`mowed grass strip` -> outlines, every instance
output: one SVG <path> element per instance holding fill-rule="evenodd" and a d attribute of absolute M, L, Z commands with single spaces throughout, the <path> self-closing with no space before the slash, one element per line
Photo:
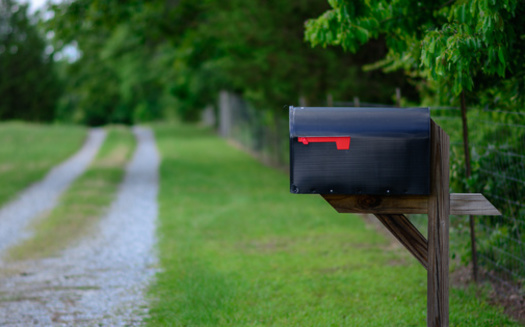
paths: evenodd
<path fill-rule="evenodd" d="M 10 249 L 8 259 L 13 260 L 22 260 L 46 257 L 55 254 L 86 234 L 92 233 L 92 227 L 99 221 L 114 199 L 119 185 L 123 178 L 125 166 L 129 159 L 135 147 L 135 140 L 130 130 L 124 127 L 113 126 L 107 128 L 108 135 L 98 154 L 85 173 L 73 183 L 69 189 L 62 195 L 56 208 L 34 223 L 31 227 L 34 233 L 31 238 Z"/>
<path fill-rule="evenodd" d="M 152 298 L 149 326 L 426 326 L 426 271 L 402 249 L 369 227 L 358 216 L 338 214 L 317 195 L 289 195 L 289 178 L 284 174 L 263 166 L 247 155 L 231 147 L 208 131 L 189 126 L 156 126 L 156 137 L 163 160 L 161 166 L 159 241 L 161 271 L 149 292 Z M 453 291 L 451 298 L 451 326 L 515 326 L 498 308 L 491 307 L 477 297 L 475 291 Z"/>
<path fill-rule="evenodd" d="M 54 166 L 65 160 L 81 148 L 86 136 L 87 128 L 78 126 L 52 125 L 35 124 L 18 122 L 2 122 L 0 126 L 0 206 L 11 200 L 22 190 L 41 179 Z"/>

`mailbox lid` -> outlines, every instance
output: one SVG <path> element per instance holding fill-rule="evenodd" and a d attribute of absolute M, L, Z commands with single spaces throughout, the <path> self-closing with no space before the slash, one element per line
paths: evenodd
<path fill-rule="evenodd" d="M 394 195 L 411 194 L 430 194 L 430 113 L 428 108 L 334 108 L 312 107 L 290 107 L 290 185 L 292 193 L 345 194 L 390 194 Z M 341 150 L 330 139 L 350 137 L 349 148 Z M 312 143 L 304 142 L 305 138 L 315 140 Z M 325 137 L 328 141 L 314 142 L 319 139 Z"/>
<path fill-rule="evenodd" d="M 429 138 L 430 132 L 430 113 L 429 108 L 379 108 L 311 107 L 290 107 L 290 137 L 329 137 L 348 136 L 409 138 L 419 138 L 417 137 Z"/>

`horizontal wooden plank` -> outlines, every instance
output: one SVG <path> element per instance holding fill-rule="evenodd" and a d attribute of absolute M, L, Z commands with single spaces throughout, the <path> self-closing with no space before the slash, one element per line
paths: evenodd
<path fill-rule="evenodd" d="M 450 206 L 452 215 L 496 215 L 494 216 L 501 215 L 501 212 L 489 201 L 482 194 L 478 193 L 451 193 L 450 196 Z"/>
<path fill-rule="evenodd" d="M 324 194 L 322 197 L 340 213 L 360 213 L 383 214 L 404 214 L 427 213 L 428 200 L 428 196 L 400 196 L 396 195 L 388 196 L 364 195 L 340 195 Z"/>
<path fill-rule="evenodd" d="M 392 196 L 360 195 L 341 195 L 325 194 L 321 196 L 339 213 L 360 213 L 383 214 L 426 214 L 428 211 L 428 196 L 411 195 L 403 196 L 396 195 Z M 453 215 L 502 215 L 481 193 L 452 193 L 450 196 L 450 213 Z"/>

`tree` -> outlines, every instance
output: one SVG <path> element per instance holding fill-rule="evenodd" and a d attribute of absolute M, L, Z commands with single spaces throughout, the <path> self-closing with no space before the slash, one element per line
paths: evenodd
<path fill-rule="evenodd" d="M 48 30 L 55 32 L 54 43 L 58 50 L 75 43 L 81 57 L 75 62 L 65 63 L 65 77 L 68 81 L 67 93 L 61 102 L 59 118 L 94 125 L 110 123 L 119 123 L 130 124 L 136 121 L 150 120 L 161 116 L 161 102 L 165 91 L 162 82 L 164 73 L 170 70 L 169 63 L 159 64 L 159 59 L 162 55 L 163 38 L 159 31 L 161 23 L 158 18 L 162 14 L 164 7 L 157 2 L 130 1 L 125 4 L 116 2 L 76 0 L 70 3 L 53 4 L 54 17 L 46 23 Z"/>
<path fill-rule="evenodd" d="M 390 102 L 395 88 L 405 83 L 402 74 L 387 75 L 380 71 L 364 72 L 357 67 L 380 58 L 385 52 L 384 40 L 378 40 L 356 55 L 351 57 L 336 47 L 327 50 L 313 49 L 303 42 L 303 22 L 314 13 L 320 13 L 330 7 L 315 0 L 272 1 L 208 0 L 198 2 L 191 0 L 167 1 L 163 0 L 116 2 L 77 0 L 53 5 L 54 17 L 48 24 L 48 29 L 55 32 L 55 45 L 57 49 L 75 41 L 82 56 L 69 67 L 68 95 L 62 100 L 61 112 L 91 124 L 112 121 L 131 122 L 140 110 L 159 118 L 164 104 L 159 99 L 173 99 L 179 115 L 186 120 L 195 120 L 206 105 L 214 103 L 220 90 L 225 89 L 241 94 L 256 107 L 269 113 L 284 114 L 281 109 L 284 104 L 294 104 L 302 94 L 312 104 L 323 104 L 328 92 L 341 101 L 358 95 L 365 101 Z"/>
<path fill-rule="evenodd" d="M 60 94 L 60 84 L 53 68 L 52 51 L 46 47 L 46 43 L 33 23 L 27 12 L 28 6 L 18 4 L 12 0 L 0 0 L 0 119 L 21 119 L 35 121 L 48 121 L 53 119 L 55 107 Z"/>
<path fill-rule="evenodd" d="M 515 78 L 515 82 L 522 87 L 514 88 L 516 97 L 523 98 L 525 89 L 523 79 L 525 67 L 522 59 L 525 47 L 525 27 L 521 20 L 525 11 L 525 2 L 517 0 L 492 1 L 486 0 L 462 1 L 448 1 L 441 4 L 431 1 L 398 0 L 394 1 L 362 1 L 328 0 L 332 8 L 316 19 L 309 20 L 306 25 L 306 39 L 313 45 L 338 45 L 354 53 L 360 46 L 381 35 L 386 38 L 389 50 L 387 56 L 376 66 L 391 69 L 404 68 L 407 72 L 420 76 L 433 83 L 435 88 L 444 94 L 458 96 L 464 91 L 482 91 L 500 84 L 507 78 Z M 474 89 L 475 81 L 479 89 Z"/>
<path fill-rule="evenodd" d="M 304 21 L 314 13 L 320 13 L 329 8 L 326 4 L 311 0 L 275 1 L 208 0 L 201 3 L 199 15 L 193 15 L 193 20 L 186 22 L 192 29 L 184 29 L 180 36 L 180 44 L 181 55 L 176 58 L 177 65 L 189 71 L 177 86 L 178 94 L 186 98 L 203 99 L 217 93 L 218 88 L 224 88 L 240 94 L 257 108 L 271 113 L 286 114 L 281 109 L 284 104 L 296 104 L 299 96 L 303 95 L 311 106 L 325 103 L 327 93 L 331 93 L 337 100 L 347 100 L 358 94 L 366 100 L 377 102 L 390 102 L 395 88 L 403 84 L 403 77 L 399 74 L 387 75 L 379 71 L 364 72 L 358 68 L 385 54 L 384 40 L 379 40 L 368 46 L 357 55 L 349 55 L 334 47 L 326 50 L 320 49 L 313 49 L 304 43 L 303 32 Z M 179 8 L 184 8 L 183 3 L 195 1 L 179 1 Z M 210 92 L 210 86 L 216 89 Z"/>

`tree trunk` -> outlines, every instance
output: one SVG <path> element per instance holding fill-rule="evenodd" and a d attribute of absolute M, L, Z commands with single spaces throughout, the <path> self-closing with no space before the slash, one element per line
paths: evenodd
<path fill-rule="evenodd" d="M 465 98 L 465 94 L 464 90 L 461 94 L 461 110 L 463 133 L 463 138 L 465 161 L 466 177 L 469 178 L 471 177 L 471 169 L 470 156 L 468 136 L 468 132 L 467 111 Z M 473 268 L 472 275 L 473 279 L 477 284 L 478 278 L 477 250 L 476 248 L 475 225 L 475 218 L 472 214 L 469 217 L 470 234 L 471 238 L 471 247 Z"/>

